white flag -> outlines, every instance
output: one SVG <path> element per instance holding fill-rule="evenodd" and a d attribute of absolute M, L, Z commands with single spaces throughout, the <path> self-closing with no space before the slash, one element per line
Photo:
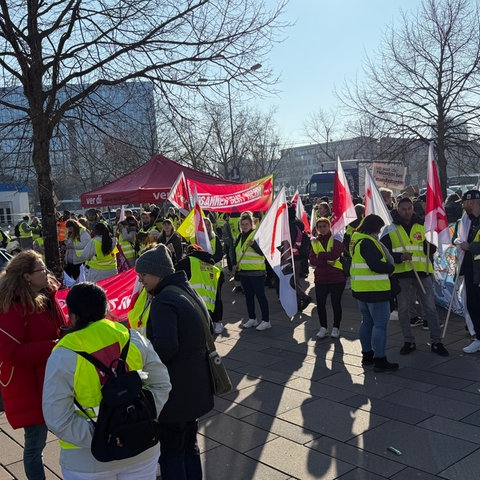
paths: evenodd
<path fill-rule="evenodd" d="M 293 317 L 297 312 L 297 302 L 295 286 L 294 265 L 291 242 L 287 206 L 285 192 L 285 188 L 283 187 L 273 202 L 259 226 L 255 232 L 254 238 L 269 263 L 279 279 L 279 295 L 282 306 L 289 317 Z"/>
<path fill-rule="evenodd" d="M 201 246 L 203 250 L 213 254 L 213 250 L 204 221 L 204 215 L 198 201 L 198 197 L 196 188 L 195 188 L 193 200 L 194 202 L 193 211 L 194 209 L 194 221 L 195 235 L 196 243 Z"/>
<path fill-rule="evenodd" d="M 309 220 L 298 190 L 297 190 L 292 198 L 291 203 L 295 204 L 296 212 L 296 217 L 301 220 L 304 226 L 304 231 L 309 234 L 311 234 L 311 230 Z"/>
<path fill-rule="evenodd" d="M 390 212 L 387 207 L 371 173 L 368 169 L 366 169 L 365 182 L 365 216 L 372 214 L 380 216 L 384 222 L 385 226 L 384 226 L 380 236 L 381 237 L 396 229 L 396 227 L 393 222 Z"/>

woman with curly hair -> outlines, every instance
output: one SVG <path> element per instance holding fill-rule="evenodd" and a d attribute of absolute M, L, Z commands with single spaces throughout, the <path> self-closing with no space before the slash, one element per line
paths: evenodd
<path fill-rule="evenodd" d="M 0 273 L 0 382 L 5 411 L 8 420 L 13 429 L 24 428 L 24 469 L 28 480 L 40 480 L 45 478 L 42 454 L 46 442 L 47 430 L 42 412 L 42 393 L 46 363 L 48 358 L 60 335 L 60 327 L 67 323 L 55 297 L 60 284 L 47 269 L 40 254 L 32 250 L 24 250 L 11 259 L 4 271 Z"/>
<path fill-rule="evenodd" d="M 94 283 L 117 274 L 118 272 L 116 255 L 118 251 L 116 247 L 117 240 L 111 236 L 110 231 L 103 223 L 99 222 L 94 227 L 92 233 L 92 238 L 83 251 L 81 258 L 85 260 L 86 270 L 86 281 Z"/>

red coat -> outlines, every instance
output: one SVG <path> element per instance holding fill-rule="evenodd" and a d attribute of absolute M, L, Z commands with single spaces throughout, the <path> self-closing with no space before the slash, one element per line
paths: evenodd
<path fill-rule="evenodd" d="M 10 424 L 14 429 L 44 423 L 42 411 L 42 393 L 46 362 L 59 336 L 59 327 L 66 324 L 65 318 L 57 302 L 53 299 L 51 311 L 47 310 L 40 313 L 24 314 L 23 309 L 17 302 L 13 304 L 7 313 L 0 312 L 0 380 L 5 412 Z"/>
<path fill-rule="evenodd" d="M 333 240 L 332 250 L 329 252 L 320 252 L 316 255 L 312 248 L 309 257 L 310 264 L 315 267 L 314 276 L 314 284 L 331 284 L 344 283 L 346 282 L 346 278 L 342 270 L 332 266 L 326 262 L 336 260 L 341 256 L 343 249 L 343 243 L 337 240 Z M 316 237 L 321 243 L 324 249 L 326 249 L 331 234 Z"/>

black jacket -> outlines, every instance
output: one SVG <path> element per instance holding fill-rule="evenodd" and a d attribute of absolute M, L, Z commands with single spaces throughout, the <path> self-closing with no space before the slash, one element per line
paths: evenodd
<path fill-rule="evenodd" d="M 203 323 L 202 319 L 190 302 L 175 291 L 164 289 L 169 285 L 174 285 L 186 291 L 189 295 L 197 299 L 206 315 L 208 315 L 204 303 L 189 284 L 184 271 L 179 271 L 164 278 L 153 292 L 154 296 L 151 306 L 149 319 L 146 330 L 147 337 L 152 343 L 155 350 L 168 370 L 172 387 L 168 400 L 160 414 L 159 421 L 165 423 L 177 423 L 194 420 L 210 411 L 214 404 Z"/>

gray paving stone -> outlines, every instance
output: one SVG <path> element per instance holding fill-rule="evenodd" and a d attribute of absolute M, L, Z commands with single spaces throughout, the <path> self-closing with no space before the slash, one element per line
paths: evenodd
<path fill-rule="evenodd" d="M 462 417 L 462 422 L 473 425 L 480 426 L 480 411 L 476 411 L 476 412 L 463 418 Z"/>
<path fill-rule="evenodd" d="M 394 404 L 416 408 L 423 411 L 449 418 L 459 420 L 479 409 L 472 404 L 444 398 L 429 393 L 415 392 L 405 389 L 403 389 L 388 396 L 384 397 L 384 400 L 389 401 Z"/>
<path fill-rule="evenodd" d="M 400 472 L 392 477 L 391 476 L 391 480 L 437 480 L 441 477 L 434 475 L 429 474 L 431 473 L 421 471 L 413 468 L 406 468 Z M 460 478 L 456 479 L 460 480 Z"/>
<path fill-rule="evenodd" d="M 362 449 L 357 445 L 349 445 L 326 436 L 322 436 L 308 443 L 306 446 L 313 449 L 351 464 L 356 467 L 359 467 L 359 474 L 364 478 L 364 472 L 368 472 L 372 475 L 383 475 L 387 478 L 403 469 L 404 466 L 392 460 L 373 454 Z M 352 475 L 355 470 L 346 475 Z"/>
<path fill-rule="evenodd" d="M 425 371 L 415 368 L 400 368 L 395 375 L 404 378 L 413 379 L 416 381 L 423 382 L 427 385 L 434 386 L 444 386 L 452 388 L 461 389 L 468 387 L 471 383 L 471 381 L 455 377 L 438 374 L 429 371 Z"/>
<path fill-rule="evenodd" d="M 480 450 L 477 449 L 476 451 L 457 462 L 457 463 L 442 471 L 440 474 L 442 478 L 446 478 L 450 480 L 456 480 L 463 479 L 467 480 L 478 478 L 479 473 L 480 455 Z"/>
<path fill-rule="evenodd" d="M 381 480 L 389 477 L 381 476 L 365 470 L 359 468 L 355 468 L 355 469 L 337 478 L 340 480 Z"/>
<path fill-rule="evenodd" d="M 222 415 L 215 417 L 202 420 L 199 425 L 199 432 L 206 437 L 231 448 L 243 453 L 267 442 L 277 437 L 277 436 L 262 429 L 254 426 L 250 424 L 226 415 Z"/>
<path fill-rule="evenodd" d="M 316 397 L 326 398 L 332 400 L 341 401 L 352 396 L 354 394 L 351 392 L 327 385 L 321 381 L 313 381 L 303 378 L 294 378 L 286 383 L 287 387 L 298 390 L 302 392 L 307 392 Z"/>
<path fill-rule="evenodd" d="M 370 429 L 378 426 L 388 419 L 359 410 L 325 399 L 318 399 L 304 404 L 300 407 L 285 413 L 278 415 L 281 418 L 295 424 L 303 426 L 311 430 L 341 441 L 346 441 Z"/>
<path fill-rule="evenodd" d="M 456 390 L 451 388 L 443 387 L 437 387 L 430 391 L 431 394 L 445 398 L 456 400 L 466 403 L 470 403 L 474 405 L 480 406 L 480 392 L 476 391 L 475 392 L 471 392 L 463 390 Z"/>
<path fill-rule="evenodd" d="M 392 420 L 360 435 L 360 438 L 351 439 L 348 443 L 354 445 L 361 444 L 363 449 L 425 472 L 437 474 L 454 464 L 477 449 L 478 445 L 425 429 Z M 387 450 L 390 445 L 401 451 L 403 455 L 397 456 Z"/>
<path fill-rule="evenodd" d="M 278 438 L 261 447 L 248 452 L 248 456 L 254 458 L 263 463 L 268 463 L 268 465 L 288 474 L 293 478 L 303 480 L 320 478 L 323 480 L 332 480 L 354 468 L 353 466 L 346 463 L 290 441 L 283 438 Z"/>
<path fill-rule="evenodd" d="M 273 383 L 281 385 L 286 383 L 292 378 L 296 378 L 295 373 L 290 373 L 280 372 L 271 368 L 265 368 L 261 366 L 248 364 L 241 367 L 236 370 L 236 372 L 245 374 L 251 377 L 255 377 L 259 379 L 266 380 Z"/>
<path fill-rule="evenodd" d="M 220 446 L 221 444 L 215 441 L 210 438 L 205 436 L 200 433 L 197 436 L 198 445 L 200 453 L 203 454 L 210 451 L 211 450 Z"/>
<path fill-rule="evenodd" d="M 418 424 L 418 426 L 424 428 L 441 433 L 447 434 L 454 437 L 478 444 L 480 444 L 480 429 L 476 426 L 468 425 L 461 421 L 457 421 L 438 416 L 434 416 Z"/>
<path fill-rule="evenodd" d="M 0 480 L 13 480 L 14 478 L 11 474 L 11 473 L 7 471 L 4 467 L 0 466 Z"/>
<path fill-rule="evenodd" d="M 257 412 L 242 419 L 243 421 L 251 424 L 284 438 L 303 445 L 309 442 L 320 435 L 316 432 L 310 431 L 302 426 L 294 424 L 272 416 Z"/>
<path fill-rule="evenodd" d="M 443 363 L 436 367 L 432 368 L 432 371 L 439 374 L 446 375 L 457 378 L 469 380 L 476 383 L 480 377 L 480 363 L 476 359 L 469 355 L 462 355 Z"/>
<path fill-rule="evenodd" d="M 215 409 L 219 412 L 224 413 L 235 418 L 241 419 L 246 416 L 250 415 L 256 411 L 243 405 L 233 402 L 221 397 L 215 397 Z"/>
<path fill-rule="evenodd" d="M 342 401 L 340 402 L 346 405 L 388 418 L 393 419 L 414 425 L 432 416 L 431 414 L 418 409 L 392 403 L 381 399 L 359 395 Z"/>
<path fill-rule="evenodd" d="M 236 370 L 228 370 L 228 374 L 231 380 L 232 386 L 235 390 L 239 390 L 243 388 L 247 388 L 257 384 L 261 381 L 260 378 L 254 377 L 255 376 L 250 376 Z M 248 369 L 248 365 L 244 367 Z M 240 371 L 243 367 L 240 367 Z"/>
<path fill-rule="evenodd" d="M 243 389 L 239 392 L 227 394 L 225 398 L 232 401 L 267 414 L 276 415 L 294 409 L 301 405 L 304 401 L 307 402 L 312 400 L 311 395 L 271 383 L 266 381 L 256 386 Z"/>
<path fill-rule="evenodd" d="M 240 350 L 232 350 L 228 356 L 229 360 L 234 360 L 250 364 L 259 364 L 265 367 L 278 362 L 283 359 L 278 356 L 264 354 L 264 353 L 247 349 Z"/>
<path fill-rule="evenodd" d="M 255 460 L 234 450 L 228 448 L 223 445 L 208 452 L 208 455 L 202 457 L 202 461 L 203 475 L 205 480 L 227 479 L 232 480 L 288 480 L 289 476 Z"/>

